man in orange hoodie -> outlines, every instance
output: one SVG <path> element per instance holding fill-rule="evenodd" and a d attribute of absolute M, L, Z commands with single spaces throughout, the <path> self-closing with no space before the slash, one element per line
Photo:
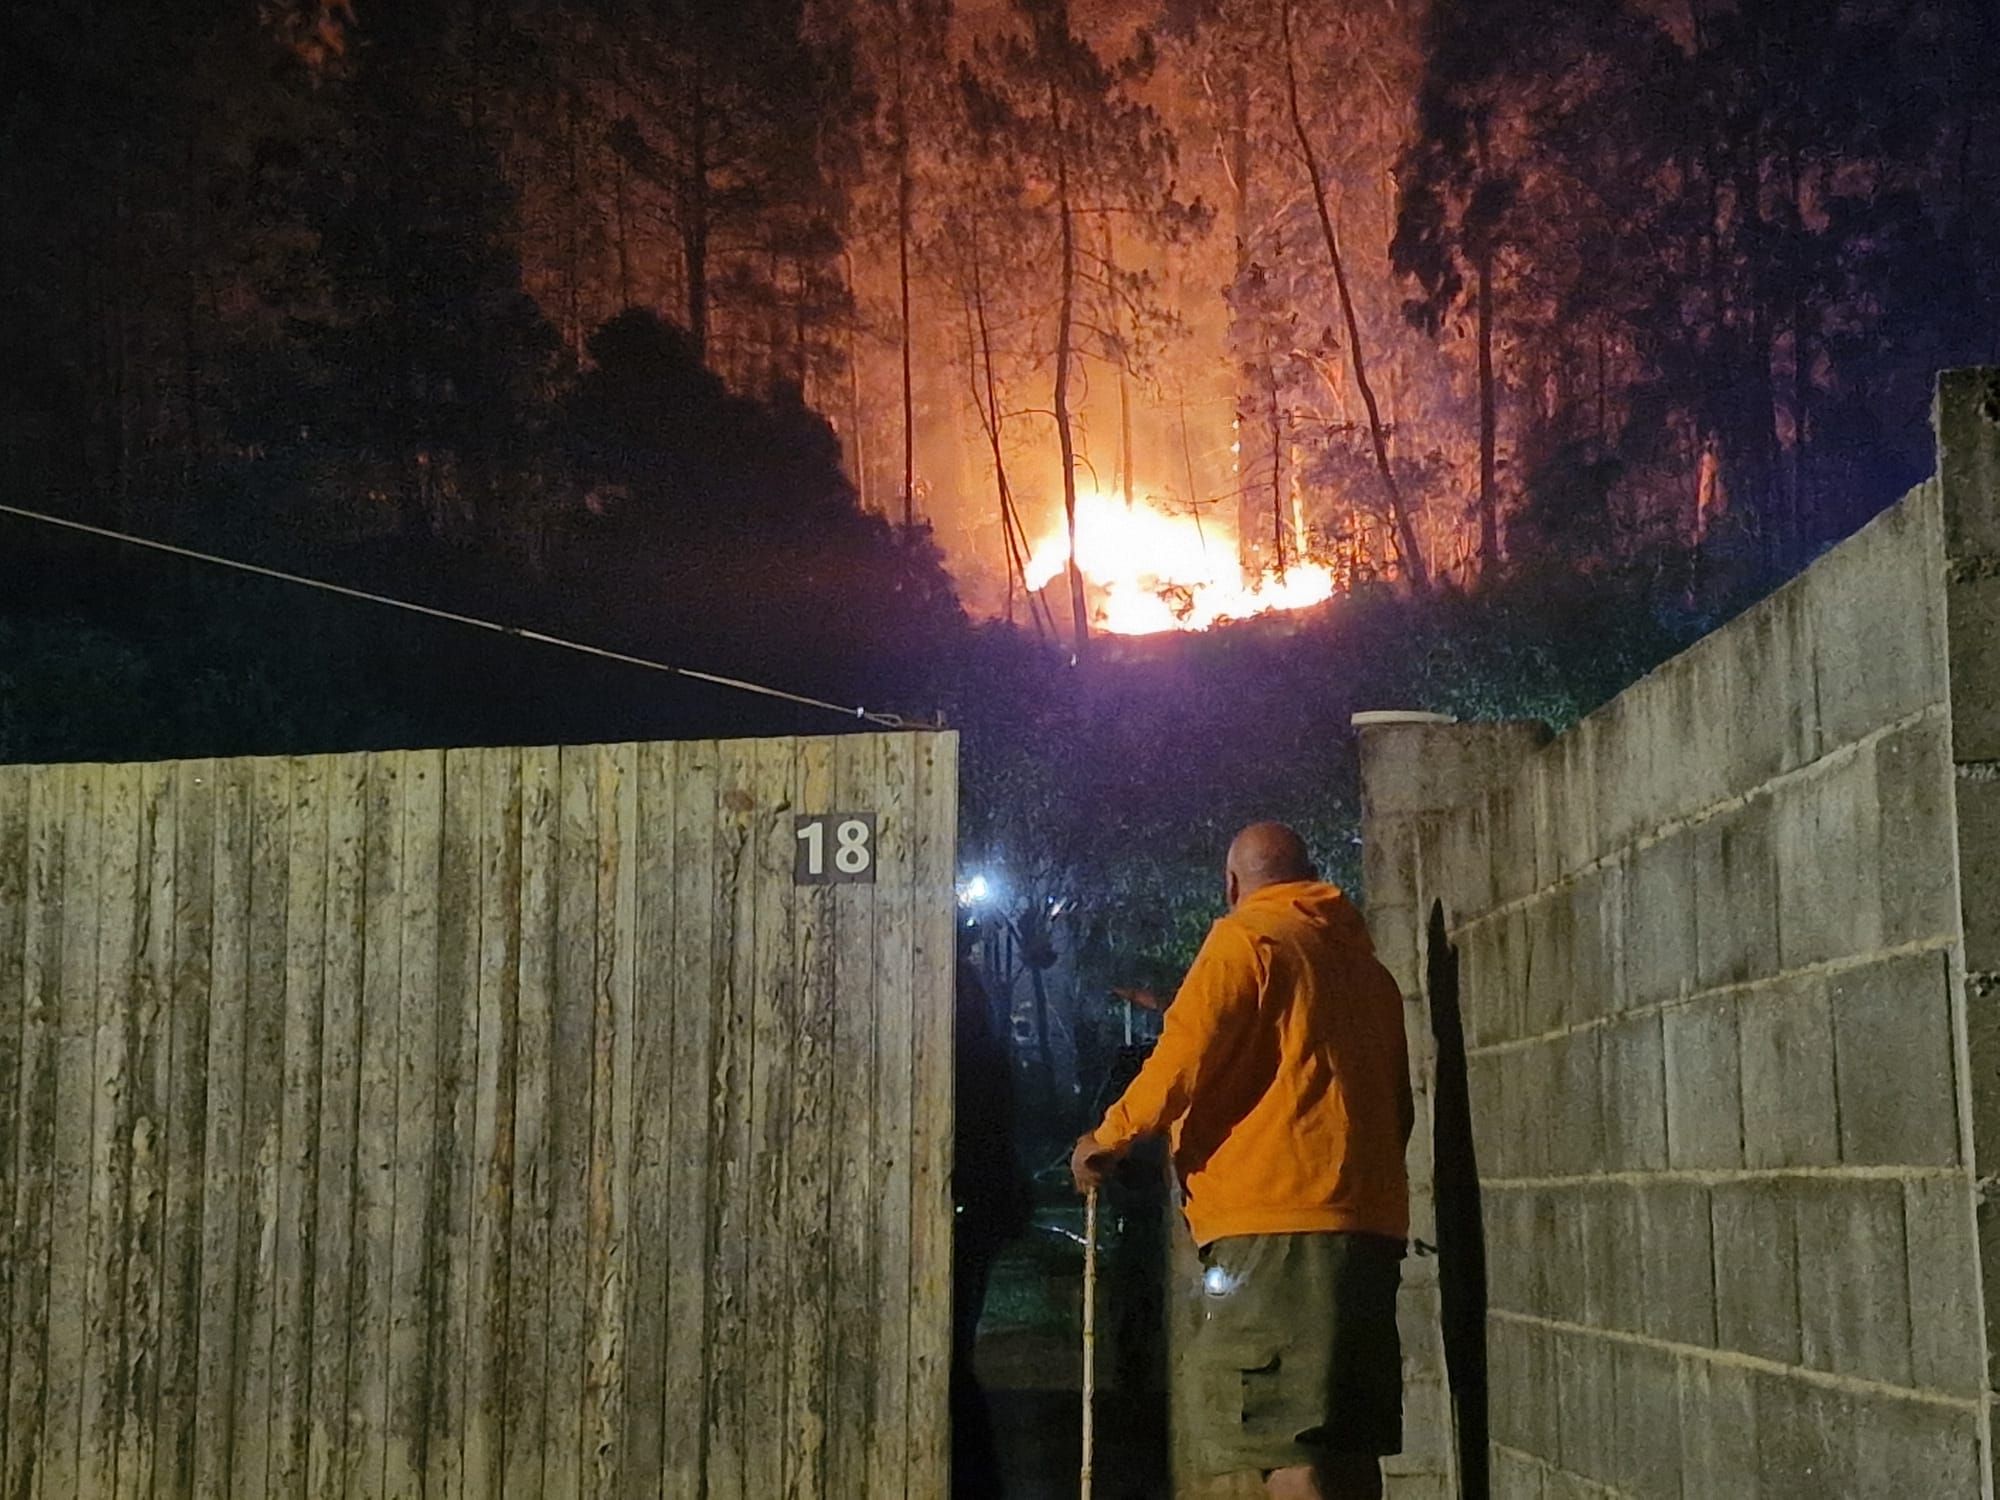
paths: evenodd
<path fill-rule="evenodd" d="M 1278 823 L 1247 827 L 1231 844 L 1226 867 L 1228 914 L 1214 925 L 1169 1010 L 1158 1045 L 1137 1078 L 1076 1147 L 1071 1167 L 1080 1191 L 1094 1187 L 1136 1140 L 1169 1132 L 1190 1228 L 1204 1260 L 1204 1318 L 1191 1361 L 1197 1445 L 1213 1473 L 1258 1471 L 1271 1495 L 1296 1500 L 1374 1500 L 1382 1494 L 1380 1457 L 1401 1447 L 1401 1370 L 1395 1304 L 1408 1229 L 1408 1190 L 1404 1157 L 1413 1119 L 1401 995 L 1374 953 L 1360 915 L 1337 888 L 1319 881 L 1300 836 Z"/>

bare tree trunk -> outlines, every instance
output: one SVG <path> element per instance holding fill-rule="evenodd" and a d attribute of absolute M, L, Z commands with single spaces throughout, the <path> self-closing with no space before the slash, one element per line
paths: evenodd
<path fill-rule="evenodd" d="M 1493 354 L 1493 258 L 1490 246 L 1482 246 L 1477 265 L 1477 321 L 1480 451 L 1480 473 L 1478 505 L 1479 541 L 1479 568 L 1482 579 L 1491 575 L 1499 565 L 1497 474 L 1497 408 Z"/>
<path fill-rule="evenodd" d="M 1276 571 L 1281 578 L 1288 572 L 1288 560 L 1285 536 L 1283 494 L 1283 468 L 1284 454 L 1282 413 L 1278 395 L 1275 361 L 1267 347 L 1266 355 L 1269 372 L 1268 420 L 1271 460 L 1270 514 Z"/>
<path fill-rule="evenodd" d="M 708 277 L 710 194 L 707 124 L 707 97 L 698 79 L 692 100 L 690 162 L 682 187 L 681 238 L 686 281 L 686 307 L 688 331 L 698 360 L 707 363 L 710 312 Z"/>
<path fill-rule="evenodd" d="M 1076 458 L 1069 401 L 1075 307 L 1076 259 L 1075 228 L 1066 155 L 1058 143 L 1056 162 L 1061 258 L 1060 296 L 1053 403 L 1060 448 L 1069 555 L 1066 566 L 1071 606 L 1075 654 L 1080 661 L 1088 651 L 1088 619 L 1087 604 L 1078 558 L 1078 502 L 1076 482 Z M 1051 120 L 1058 138 L 1062 128 L 1059 95 L 1051 85 Z"/>
<path fill-rule="evenodd" d="M 912 339 L 910 249 L 914 184 L 911 166 L 903 8 L 899 3 L 894 54 L 894 88 L 893 125 L 897 166 L 897 244 L 900 317 L 903 464 L 902 495 L 902 523 L 906 533 L 915 527 L 914 401 Z"/>
<path fill-rule="evenodd" d="M 1332 267 L 1347 333 L 1352 366 L 1368 419 L 1373 450 L 1406 572 L 1415 591 L 1428 592 L 1431 578 L 1390 462 L 1380 408 L 1367 374 L 1358 320 L 1337 234 L 1327 201 L 1323 174 L 1304 121 L 1299 95 L 1291 22 L 1291 0 L 1279 0 L 1289 112 L 1294 132 L 1307 168 L 1314 204 Z"/>
<path fill-rule="evenodd" d="M 1246 68 L 1238 67 L 1232 81 L 1232 106 L 1228 137 L 1227 165 L 1230 180 L 1234 249 L 1234 280 L 1239 286 L 1250 264 L 1250 216 L 1249 207 L 1252 160 L 1250 148 L 1250 93 Z M 1256 531 L 1251 485 L 1246 483 L 1242 438 L 1247 438 L 1247 423 L 1254 411 L 1255 392 L 1238 383 L 1233 407 L 1234 429 L 1239 441 L 1234 445 L 1230 477 L 1236 512 L 1239 566 L 1248 571 L 1253 558 L 1252 539 Z"/>
<path fill-rule="evenodd" d="M 972 231 L 970 247 L 972 276 L 968 309 L 973 325 L 968 334 L 973 396 L 990 446 L 1007 567 L 1006 620 L 1012 624 L 1017 580 L 1038 634 L 1053 634 L 1053 623 L 1040 596 L 1026 587 L 1026 565 L 1030 549 L 1014 502 L 1005 461 L 1002 434 L 1003 413 L 999 401 L 983 282 L 983 248 L 976 226 Z"/>

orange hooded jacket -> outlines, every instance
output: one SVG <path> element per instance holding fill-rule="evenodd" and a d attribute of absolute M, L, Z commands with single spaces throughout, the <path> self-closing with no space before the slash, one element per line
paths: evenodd
<path fill-rule="evenodd" d="M 1167 1014 L 1162 1035 L 1149 1060 L 1095 1132 L 1101 1144 L 1115 1151 L 1148 1134 L 1170 1129 L 1190 1227 L 1198 1245 L 1233 1236 L 1316 1231 L 1363 1231 L 1403 1240 L 1408 1234 L 1408 1189 L 1404 1155 L 1413 1118 L 1402 1002 L 1398 985 L 1376 958 L 1360 914 L 1338 889 L 1315 880 L 1263 886 L 1214 925 Z"/>

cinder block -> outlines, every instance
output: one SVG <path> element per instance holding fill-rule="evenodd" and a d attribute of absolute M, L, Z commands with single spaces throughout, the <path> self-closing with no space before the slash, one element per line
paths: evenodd
<path fill-rule="evenodd" d="M 1952 810 L 1954 777 L 1948 728 L 1941 722 L 1923 722 L 1901 729 L 1876 744 L 1877 797 L 1880 821 L 1881 900 L 1884 942 L 1896 946 L 1955 934 L 1958 913 L 1954 903 Z M 1964 864 L 1963 801 L 1960 797 L 1960 864 Z M 2000 859 L 2000 825 L 1989 848 Z M 1991 951 L 2000 956 L 2000 942 Z"/>
<path fill-rule="evenodd" d="M 1392 1458 L 1384 1460 L 1385 1500 L 1456 1500 L 1455 1487 L 1452 1481 L 1443 1474 L 1432 1472 L 1398 1472 L 1394 1466 L 1398 1459 Z M 1261 1496 L 1261 1490 L 1246 1491 L 1246 1496 Z"/>
<path fill-rule="evenodd" d="M 1617 1399 L 1614 1432 L 1616 1485 L 1628 1495 L 1644 1500 L 1682 1500 L 1679 1400 L 1674 1358 L 1663 1351 L 1633 1344 L 1619 1344 L 1614 1351 L 1614 1375 Z"/>
<path fill-rule="evenodd" d="M 1863 1397 L 1856 1400 L 1855 1494 L 1870 1496 L 1910 1495 L 1919 1492 L 1940 1497 L 1975 1496 L 1981 1494 L 1978 1420 L 1972 1413 L 1926 1402 L 1885 1397 Z"/>
<path fill-rule="evenodd" d="M 1854 1399 L 1844 1392 L 1782 1375 L 1759 1373 L 1752 1376 L 1758 1440 L 1758 1484 L 1753 1493 L 1761 1500 L 1827 1500 L 1836 1496 L 1860 1496 L 1869 1492 L 1855 1488 L 1858 1434 Z M 1926 1489 L 1912 1493 L 1934 1493 Z"/>
<path fill-rule="evenodd" d="M 1973 1396 L 1980 1388 L 1983 1347 L 1976 1275 L 1977 1253 L 1970 1187 L 1965 1181 L 1928 1179 L 1909 1182 L 1904 1185 L 1904 1213 L 1909 1266 L 1913 1381 L 1920 1387 Z"/>
<path fill-rule="evenodd" d="M 1616 1391 L 1613 1341 L 1588 1335 L 1558 1334 L 1555 1338 L 1561 1468 L 1606 1485 L 1616 1482 Z"/>
<path fill-rule="evenodd" d="M 1782 965 L 1790 969 L 1880 950 L 1882 941 L 1877 784 L 1872 754 L 1865 749 L 1811 776 L 1785 784 L 1774 795 Z"/>
<path fill-rule="evenodd" d="M 1577 1201 L 1583 1194 L 1578 1186 L 1538 1189 L 1534 1194 L 1534 1239 L 1543 1268 L 1536 1290 L 1539 1300 L 1536 1306 L 1543 1316 L 1563 1322 L 1584 1322 L 1584 1226 L 1577 1211 Z"/>
<path fill-rule="evenodd" d="M 1759 1476 L 1756 1411 L 1751 1375 L 1742 1368 L 1702 1359 L 1683 1359 L 1678 1364 L 1682 1485 L 1687 1497 L 1754 1496 Z"/>
<path fill-rule="evenodd" d="M 1731 1169 L 1742 1164 L 1741 1086 L 1735 1000 L 1723 997 L 1668 1010 L 1663 1017 L 1669 1164 L 1680 1169 Z"/>
<path fill-rule="evenodd" d="M 1986 1349 L 1986 1382 L 1988 1391 L 2000 1391 L 2000 1195 L 1983 1185 L 1976 1191 L 1974 1201 L 1975 1229 L 1979 1247 L 1979 1260 L 1984 1301 L 1984 1321 Z"/>
<path fill-rule="evenodd" d="M 1614 698 L 1590 715 L 1591 780 L 1598 790 L 1597 822 L 1601 854 L 1625 845 L 1644 829 L 1642 805 L 1628 791 L 1648 769 L 1638 756 L 1646 738 L 1635 729 L 1639 719 L 1636 695 L 1644 683 Z"/>
<path fill-rule="evenodd" d="M 1911 1375 L 1911 1331 L 1902 1185 L 1892 1181 L 1804 1181 L 1791 1185 L 1797 1225 L 1801 1362 L 1813 1368 L 1907 1386 Z"/>
<path fill-rule="evenodd" d="M 1488 1187 L 1481 1192 L 1481 1213 L 1487 1271 L 1488 1304 L 1492 1309 L 1531 1313 L 1539 1311 L 1541 1268 L 1535 1263 L 1533 1214 L 1536 1189 Z"/>
<path fill-rule="evenodd" d="M 1397 1298 L 1397 1319 L 1405 1379 L 1442 1379 L 1446 1372 L 1443 1354 L 1437 1297 L 1405 1293 Z"/>
<path fill-rule="evenodd" d="M 1517 929 L 1518 916 L 1485 917 L 1466 929 L 1459 945 L 1461 1011 L 1469 1047 L 1481 1047 L 1521 1037 L 1521 995 L 1515 983 L 1516 962 L 1508 946 Z"/>
<path fill-rule="evenodd" d="M 1696 829 L 1694 854 L 1697 945 L 1696 981 L 1701 988 L 1738 983 L 1778 972 L 1778 879 L 1773 846 L 1772 806 L 1768 798 L 1763 798 L 1709 820 Z"/>
<path fill-rule="evenodd" d="M 1813 692 L 1812 615 L 1805 587 L 1794 586 L 1781 589 L 1702 643 L 1715 648 L 1703 681 L 1709 689 L 1701 705 L 1715 743 L 1703 747 L 1721 773 L 1726 792 L 1740 795 L 1815 758 L 1819 752 L 1818 704 Z"/>
<path fill-rule="evenodd" d="M 1492 1500 L 1545 1500 L 1542 1479 L 1542 1466 L 1531 1457 L 1512 1449 L 1494 1445 L 1490 1451 Z"/>
<path fill-rule="evenodd" d="M 2000 372 L 1985 367 L 1947 370 L 1938 376 L 1934 414 L 1938 448 L 1937 481 L 1925 489 L 1941 489 L 1948 550 L 1952 557 L 2000 557 Z"/>
<path fill-rule="evenodd" d="M 1974 971 L 1964 977 L 1963 988 L 1969 1069 L 1972 1084 L 1970 1104 L 1971 1139 L 1969 1145 L 1972 1162 L 1980 1164 L 2000 1161 L 2000 974 Z"/>
<path fill-rule="evenodd" d="M 1448 725 L 1405 724 L 1365 726 L 1358 731 L 1364 813 L 1377 816 L 1405 812 L 1426 812 L 1461 805 L 1513 773 L 1524 758 L 1549 740 L 1549 728 L 1537 721 L 1518 721 Z"/>
<path fill-rule="evenodd" d="M 1587 1184 L 1574 1196 L 1582 1233 L 1583 1269 L 1583 1316 L 1578 1320 L 1586 1325 L 1639 1333 L 1645 1326 L 1645 1286 L 1639 1188 L 1624 1184 Z"/>
<path fill-rule="evenodd" d="M 1567 879 L 1597 858 L 1605 849 L 1597 815 L 1599 790 L 1594 773 L 1599 722 L 1593 717 L 1581 721 L 1555 740 L 1537 760 L 1538 863 L 1548 880 Z"/>
<path fill-rule="evenodd" d="M 1608 1015 L 1622 1008 L 1624 943 L 1622 929 L 1623 906 L 1622 871 L 1613 865 L 1577 878 L 1568 889 L 1572 915 L 1572 972 L 1568 987 L 1570 1020 L 1578 1023 Z"/>
<path fill-rule="evenodd" d="M 1945 587 L 1954 757 L 1962 763 L 2000 761 L 2000 576 L 1961 572 L 1949 580 Z"/>
<path fill-rule="evenodd" d="M 1796 1228 L 1792 1205 L 1780 1183 L 1751 1181 L 1715 1185 L 1711 1192 L 1718 1347 L 1790 1364 L 1798 1362 L 1800 1345 Z"/>
<path fill-rule="evenodd" d="M 1467 1059 L 1466 1080 L 1469 1106 L 1480 1171 L 1485 1177 L 1503 1179 L 1525 1175 L 1518 1124 L 1511 1112 L 1510 1073 L 1516 1065 L 1518 1054 L 1486 1052 L 1471 1054 Z"/>
<path fill-rule="evenodd" d="M 1807 595 L 1815 657 L 1814 689 L 1826 748 L 1848 743 L 1945 697 L 1935 618 L 1941 557 L 1939 541 L 1922 508 L 1903 505 L 1891 508 L 1820 560 L 1801 580 Z"/>
<path fill-rule="evenodd" d="M 1489 845 L 1492 855 L 1492 888 L 1495 899 L 1502 903 L 1519 899 L 1542 888 L 1545 882 L 1537 861 L 1533 804 L 1520 780 L 1509 780 L 1488 795 L 1485 807 Z"/>
<path fill-rule="evenodd" d="M 1447 1388 L 1442 1379 L 1405 1381 L 1403 1393 L 1403 1420 L 1404 1438 L 1401 1467 L 1404 1473 L 1436 1472 L 1445 1466 L 1439 1460 L 1450 1452 L 1456 1440 Z"/>
<path fill-rule="evenodd" d="M 1960 776 L 1956 782 L 1958 869 L 1959 877 L 1958 902 L 1963 917 L 1966 967 L 1972 972 L 2000 971 L 2000 781 L 1982 776 Z"/>
<path fill-rule="evenodd" d="M 1377 905 L 1414 905 L 1416 898 L 1418 830 L 1421 818 L 1416 814 L 1385 814 L 1376 816 L 1366 823 L 1362 851 L 1362 871 L 1365 896 L 1371 917 Z"/>
<path fill-rule="evenodd" d="M 1569 991 L 1574 974 L 1574 910 L 1568 891 L 1554 890 L 1543 893 L 1521 909 L 1528 943 L 1526 992 L 1523 1003 L 1523 1032 L 1528 1035 L 1542 1035 L 1560 1029 L 1571 1015 Z"/>
<path fill-rule="evenodd" d="M 1667 1163 L 1664 1049 L 1660 1016 L 1654 1014 L 1618 1022 L 1586 1035 L 1601 1038 L 1602 1072 L 1603 1146 L 1601 1157 L 1586 1158 L 1570 1169 L 1577 1172 L 1659 1170 Z"/>
<path fill-rule="evenodd" d="M 1737 1020 L 1740 1042 L 1744 1158 L 1751 1169 L 1830 1165 L 1839 1161 L 1839 1123 L 1834 1080 L 1834 1045 L 1830 1009 L 1824 981 L 1814 975 L 1759 988 L 1740 999 Z"/>
<path fill-rule="evenodd" d="M 1624 877 L 1625 1003 L 1635 1007 L 1677 998 L 1692 984 L 1696 962 L 1696 889 L 1693 835 L 1684 832 L 1632 852 Z"/>
<path fill-rule="evenodd" d="M 1544 1500 L 1619 1500 L 1617 1492 L 1609 1487 L 1561 1469 L 1551 1469 L 1544 1473 Z"/>
<path fill-rule="evenodd" d="M 1950 975 L 1946 954 L 1933 953 L 1894 959 L 1838 974 L 1828 982 L 1834 1030 L 1842 1160 L 1855 1164 L 1950 1165 L 1958 1162 L 1958 1126 L 1950 1012 Z"/>
<path fill-rule="evenodd" d="M 1710 1189 L 1696 1184 L 1662 1183 L 1639 1189 L 1639 1218 L 1644 1299 L 1644 1331 L 1652 1337 L 1711 1348 L 1716 1342 L 1715 1254 L 1729 1254 L 1729 1248 L 1712 1238 Z"/>
<path fill-rule="evenodd" d="M 1380 900 L 1371 903 L 1366 914 L 1366 922 L 1375 955 L 1395 980 L 1400 991 L 1407 997 L 1422 995 L 1425 975 L 1422 963 L 1423 935 L 1418 909 L 1412 904 Z"/>
<path fill-rule="evenodd" d="M 1560 1393 L 1555 1335 L 1548 1330 L 1496 1317 L 1488 1325 L 1490 1413 L 1492 1440 L 1522 1451 L 1554 1458 L 1558 1451 Z"/>
<path fill-rule="evenodd" d="M 1423 817 L 1419 831 L 1417 886 L 1421 899 L 1443 899 L 1461 920 L 1471 920 L 1490 913 L 1497 903 L 1493 881 L 1494 859 L 1486 810 L 1489 794 L 1483 793 L 1469 803 Z"/>
<path fill-rule="evenodd" d="M 1565 1035 L 1545 1047 L 1554 1075 L 1554 1090 L 1548 1094 L 1548 1107 L 1554 1117 L 1547 1121 L 1550 1171 L 1559 1176 L 1587 1176 L 1602 1169 L 1604 1155 L 1604 1099 L 1598 1074 L 1598 1031 L 1592 1030 Z M 1521 1121 L 1529 1129 L 1535 1128 L 1531 1105 Z"/>

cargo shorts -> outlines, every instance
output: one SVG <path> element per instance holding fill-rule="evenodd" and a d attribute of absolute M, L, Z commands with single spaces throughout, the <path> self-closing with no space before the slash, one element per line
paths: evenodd
<path fill-rule="evenodd" d="M 1193 1342 L 1189 1415 L 1196 1461 L 1213 1475 L 1311 1465 L 1325 1455 L 1389 1455 L 1401 1449 L 1401 1355 L 1396 1313 L 1403 1242 L 1369 1234 L 1316 1232 L 1224 1238 L 1203 1249 L 1202 1322 Z"/>

